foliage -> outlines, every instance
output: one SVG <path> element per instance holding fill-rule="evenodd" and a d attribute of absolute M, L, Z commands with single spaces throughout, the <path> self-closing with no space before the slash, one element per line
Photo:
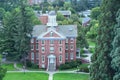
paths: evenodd
<path fill-rule="evenodd" d="M 95 51 L 95 54 L 93 54 L 92 59 L 92 64 L 90 70 L 90 79 L 93 80 L 113 80 L 114 71 L 111 67 L 111 60 L 110 53 L 112 49 L 112 44 L 111 44 L 113 40 L 114 36 L 113 32 L 114 26 L 116 23 L 115 17 L 116 13 L 120 7 L 120 1 L 116 0 L 112 1 L 114 0 L 103 0 L 103 2 L 101 6 L 101 12 L 99 21 L 100 25 L 99 30 L 98 28 L 97 43 Z"/>
<path fill-rule="evenodd" d="M 3 27 L 4 34 L 3 34 L 4 36 L 2 44 L 2 48 L 3 52 L 7 52 L 9 57 L 12 59 L 17 60 L 18 60 L 24 57 L 29 53 L 30 47 L 30 41 L 32 29 L 32 27 L 34 23 L 35 17 L 33 12 L 31 8 L 30 8 L 25 4 L 24 3 L 26 2 L 21 2 L 21 6 L 19 8 L 15 8 L 11 13 L 9 12 L 6 13 L 4 18 L 3 20 L 4 26 L 3 24 L 4 29 Z"/>
<path fill-rule="evenodd" d="M 4 80 L 2 79 L 4 78 L 7 71 L 7 70 L 2 68 L 1 65 L 1 54 L 0 56 L 0 80 Z"/>
<path fill-rule="evenodd" d="M 35 64 L 28 60 L 26 63 L 26 67 L 29 68 L 38 69 L 39 68 L 37 64 Z"/>
<path fill-rule="evenodd" d="M 5 12 L 4 8 L 0 8 L 0 22 L 2 20 L 5 13 Z"/>
<path fill-rule="evenodd" d="M 65 18 L 62 14 L 58 12 L 57 15 L 57 21 L 61 21 L 65 20 Z"/>
<path fill-rule="evenodd" d="M 114 71 L 115 75 L 114 73 L 113 78 L 112 80 L 119 80 L 120 78 L 120 66 L 119 68 L 120 64 L 119 62 L 120 60 L 120 44 L 119 46 L 120 42 L 120 8 L 117 14 L 117 18 L 116 21 L 117 19 L 117 24 L 115 26 L 115 31 L 114 29 L 115 35 L 113 42 L 112 41 L 113 48 L 110 55 L 112 57 L 111 66 L 114 70 L 115 72 Z"/>
<path fill-rule="evenodd" d="M 14 68 L 14 64 L 12 63 L 3 63 L 2 66 L 4 68 L 8 70 L 6 71 L 15 71 L 17 69 Z"/>
<path fill-rule="evenodd" d="M 92 20 L 90 23 L 90 29 L 87 33 L 86 36 L 88 39 L 95 40 L 96 39 L 99 26 L 99 24 L 98 20 Z"/>
<path fill-rule="evenodd" d="M 89 72 L 89 67 L 88 69 L 89 64 L 83 64 L 79 66 L 79 71 L 82 72 Z"/>
<path fill-rule="evenodd" d="M 65 64 L 61 64 L 59 67 L 60 70 L 71 69 L 71 68 L 75 68 L 82 63 L 81 62 L 80 60 L 78 60 L 74 61 L 66 62 Z"/>
<path fill-rule="evenodd" d="M 99 18 L 101 11 L 100 12 L 100 7 L 96 7 L 92 9 L 91 14 L 91 18 L 97 20 Z"/>

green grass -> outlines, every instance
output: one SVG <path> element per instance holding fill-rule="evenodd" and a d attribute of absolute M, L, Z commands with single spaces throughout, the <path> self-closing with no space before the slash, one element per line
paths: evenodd
<path fill-rule="evenodd" d="M 81 64 L 80 67 L 87 67 L 91 64 L 84 63 L 86 64 Z"/>
<path fill-rule="evenodd" d="M 16 70 L 14 67 L 13 63 L 9 63 L 11 64 L 2 64 L 2 67 L 8 69 L 6 70 L 10 71 Z"/>
<path fill-rule="evenodd" d="M 95 42 L 89 39 L 87 39 L 89 46 L 91 46 L 95 47 Z"/>
<path fill-rule="evenodd" d="M 21 72 L 22 73 L 7 73 L 3 80 L 48 80 L 48 76 L 50 76 L 46 73 L 32 73 L 28 72 L 30 73 L 25 73 L 25 74 Z"/>
<path fill-rule="evenodd" d="M 85 74 L 73 73 L 58 73 L 54 74 L 54 75 L 53 79 L 54 78 L 53 80 L 89 80 L 89 74 Z"/>

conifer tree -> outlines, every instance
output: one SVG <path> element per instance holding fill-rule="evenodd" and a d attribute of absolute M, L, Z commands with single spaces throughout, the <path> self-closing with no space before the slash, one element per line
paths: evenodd
<path fill-rule="evenodd" d="M 113 42 L 112 46 L 113 44 L 113 49 L 110 55 L 111 55 L 112 59 L 111 64 L 111 66 L 115 71 L 113 78 L 113 80 L 119 80 L 120 78 L 120 8 L 117 15 L 117 25 L 115 25 L 115 31 L 114 29 L 115 35 L 114 39 Z"/>
<path fill-rule="evenodd" d="M 93 80 L 112 80 L 113 74 L 114 74 L 114 70 L 111 67 L 111 60 L 112 60 L 110 56 L 110 55 L 112 48 L 112 44 L 111 44 L 113 40 L 114 36 L 114 32 L 113 31 L 115 23 L 116 25 L 116 21 L 115 17 L 116 13 L 120 7 L 120 1 L 118 0 L 103 0 L 101 7 L 101 15 L 99 20 L 100 26 L 98 30 L 97 43 L 95 51 L 95 55 L 94 53 L 92 57 L 92 62 L 90 70 L 90 79 Z"/>

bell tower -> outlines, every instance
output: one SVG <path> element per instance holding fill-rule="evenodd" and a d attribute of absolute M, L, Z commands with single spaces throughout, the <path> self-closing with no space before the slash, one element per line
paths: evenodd
<path fill-rule="evenodd" d="M 57 22 L 56 21 L 56 15 L 55 11 L 51 11 L 48 16 L 48 21 L 47 26 L 52 27 L 58 26 Z"/>

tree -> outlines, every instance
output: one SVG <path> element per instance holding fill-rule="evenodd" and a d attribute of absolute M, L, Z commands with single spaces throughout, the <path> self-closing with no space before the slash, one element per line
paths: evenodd
<path fill-rule="evenodd" d="M 114 71 L 111 67 L 111 60 L 112 60 L 110 56 L 110 55 L 112 48 L 112 44 L 111 44 L 113 40 L 114 36 L 113 32 L 114 26 L 116 23 L 116 18 L 115 20 L 116 16 L 115 18 L 116 13 L 120 7 L 120 1 L 116 0 L 112 1 L 114 0 L 103 0 L 103 2 L 101 6 L 101 15 L 99 20 L 100 26 L 98 30 L 97 42 L 95 51 L 95 55 L 94 53 L 92 57 L 92 62 L 90 70 L 90 79 L 93 80 L 113 80 Z"/>
<path fill-rule="evenodd" d="M 115 31 L 115 36 L 113 42 L 112 41 L 113 48 L 110 55 L 112 57 L 111 66 L 115 71 L 114 76 L 113 74 L 113 79 L 111 80 L 119 80 L 120 78 L 120 66 L 119 68 L 120 64 L 119 62 L 120 60 L 120 44 L 119 46 L 120 42 L 120 8 L 117 15 L 117 25 L 115 25 L 115 28 L 114 33 Z"/>
<path fill-rule="evenodd" d="M 65 20 L 65 18 L 62 14 L 58 12 L 57 15 L 57 21 L 61 21 Z"/>
<path fill-rule="evenodd" d="M 95 40 L 96 40 L 98 30 L 99 24 L 98 20 L 92 20 L 90 23 L 90 29 L 87 33 L 86 35 L 88 39 Z"/>
<path fill-rule="evenodd" d="M 91 13 L 91 17 L 92 19 L 96 19 L 97 20 L 100 15 L 101 11 L 100 12 L 100 7 L 96 7 L 92 9 Z"/>
<path fill-rule="evenodd" d="M 3 76 L 4 78 L 7 70 L 2 68 L 1 65 L 1 54 L 0 56 L 0 80 L 3 80 Z"/>
<path fill-rule="evenodd" d="M 3 23 L 4 23 L 3 27 L 5 28 L 3 28 L 4 32 L 4 36 L 2 44 L 3 45 L 2 48 L 3 51 L 1 52 L 7 52 L 9 57 L 10 58 L 14 60 L 19 60 L 28 54 L 30 50 L 30 43 L 31 35 L 33 28 L 34 20 L 35 16 L 33 10 L 25 4 L 27 2 L 21 2 L 21 4 L 19 8 L 15 8 L 11 13 L 7 12 L 5 15 Z"/>
<path fill-rule="evenodd" d="M 2 8 L 0 8 L 0 22 L 2 20 L 5 13 L 5 10 Z"/>

